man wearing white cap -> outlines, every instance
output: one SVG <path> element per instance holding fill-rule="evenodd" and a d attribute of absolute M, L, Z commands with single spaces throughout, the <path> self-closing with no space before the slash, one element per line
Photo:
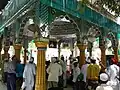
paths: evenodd
<path fill-rule="evenodd" d="M 32 56 L 31 59 L 30 58 L 29 63 L 27 63 L 24 70 L 23 75 L 24 82 L 23 82 L 25 90 L 33 90 L 35 82 L 36 68 L 34 62 L 33 64 L 34 59 Z"/>
<path fill-rule="evenodd" d="M 60 76 L 62 75 L 62 69 L 61 65 L 58 64 L 58 58 L 56 57 L 52 57 L 51 59 L 51 63 L 47 69 L 47 73 L 49 74 L 48 79 L 48 90 L 51 88 L 58 87 L 59 77 Z"/>
<path fill-rule="evenodd" d="M 115 58 L 112 58 L 111 61 L 112 62 L 110 66 L 111 67 L 109 67 L 107 72 L 110 78 L 109 82 L 108 80 L 108 85 L 111 85 L 112 86 L 114 90 L 119 90 L 119 82 L 117 78 L 119 75 L 119 70 L 120 72 L 119 68 L 118 64 L 117 66 L 118 62 Z"/>
<path fill-rule="evenodd" d="M 86 64 L 84 64 L 81 68 L 81 72 L 84 76 L 84 77 L 83 81 L 86 82 L 87 73 L 87 69 L 90 63 L 90 58 L 89 56 L 86 60 Z"/>
<path fill-rule="evenodd" d="M 113 88 L 105 83 L 109 82 L 108 81 L 109 77 L 106 73 L 101 73 L 100 76 L 101 85 L 96 88 L 96 90 L 113 90 Z"/>

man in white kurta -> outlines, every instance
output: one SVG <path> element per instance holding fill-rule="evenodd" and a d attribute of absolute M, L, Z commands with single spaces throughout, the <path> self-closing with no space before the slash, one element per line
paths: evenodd
<path fill-rule="evenodd" d="M 114 60 L 112 60 L 112 66 L 111 64 L 108 70 L 108 72 L 107 72 L 110 77 L 110 82 L 109 80 L 107 84 L 112 86 L 114 90 L 119 90 L 118 81 L 117 77 L 119 72 L 119 68 L 116 64 L 118 63 Z"/>
<path fill-rule="evenodd" d="M 57 59 L 56 57 L 52 57 L 52 61 L 50 65 L 47 70 L 48 75 L 49 73 L 48 80 L 48 89 L 54 87 L 58 87 L 59 76 L 63 75 L 62 74 L 62 69 L 61 64 L 60 66 L 57 62 L 56 63 Z"/>
<path fill-rule="evenodd" d="M 90 58 L 89 56 L 86 60 L 86 64 L 84 64 L 81 68 L 81 72 L 84 76 L 84 77 L 83 81 L 86 82 L 87 73 L 87 69 L 90 63 Z"/>
<path fill-rule="evenodd" d="M 33 90 L 33 89 L 35 82 L 36 68 L 34 62 L 33 64 L 34 58 L 32 57 L 29 62 L 30 63 L 26 64 L 23 75 L 24 80 L 25 90 Z"/>
<path fill-rule="evenodd" d="M 101 85 L 96 88 L 96 90 L 114 90 L 112 87 L 106 84 L 109 78 L 109 76 L 105 73 L 101 73 L 100 76 Z"/>

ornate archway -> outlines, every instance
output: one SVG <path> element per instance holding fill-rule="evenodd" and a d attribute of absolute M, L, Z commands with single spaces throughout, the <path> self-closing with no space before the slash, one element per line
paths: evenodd
<path fill-rule="evenodd" d="M 115 36 L 112 32 L 110 32 L 108 33 L 106 38 L 110 39 L 112 43 L 112 47 L 114 47 L 118 46 L 118 42 Z"/>
<path fill-rule="evenodd" d="M 95 45 L 93 45 L 97 38 L 99 38 L 99 37 L 101 34 L 101 32 L 99 28 L 94 26 L 93 26 L 90 28 L 89 29 L 87 33 L 87 37 L 86 35 L 88 43 L 88 50 L 91 57 L 93 55 L 92 50 L 93 52 L 93 46 Z M 98 42 L 98 44 L 99 44 L 99 43 Z M 99 45 L 98 46 L 99 48 Z"/>
<path fill-rule="evenodd" d="M 111 32 L 110 31 L 107 35 L 107 38 L 110 39 L 111 43 L 112 43 L 112 47 L 114 51 L 114 57 L 118 62 L 118 40 L 117 40 L 115 35 Z"/>

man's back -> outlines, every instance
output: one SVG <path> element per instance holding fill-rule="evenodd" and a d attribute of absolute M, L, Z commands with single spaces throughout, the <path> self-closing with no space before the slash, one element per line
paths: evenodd
<path fill-rule="evenodd" d="M 81 69 L 81 73 L 83 73 L 84 77 L 84 82 L 86 82 L 87 70 L 87 69 L 89 65 L 90 64 L 84 64 Z"/>
<path fill-rule="evenodd" d="M 109 77 L 110 75 L 110 80 L 114 80 L 113 81 L 115 80 L 116 82 L 115 78 L 116 80 L 116 77 L 119 73 L 119 67 L 116 65 L 114 64 L 110 66 L 108 71 Z"/>
<path fill-rule="evenodd" d="M 34 77 L 36 73 L 35 70 L 36 72 L 35 67 L 35 65 L 30 63 L 29 63 L 27 64 L 26 64 L 23 75 L 23 79 L 24 77 L 25 79 L 28 84 L 32 82 L 30 81 L 34 81 Z M 32 84 L 34 84 L 33 82 Z"/>
<path fill-rule="evenodd" d="M 98 80 L 98 76 L 99 76 L 100 69 L 99 65 L 95 64 L 90 64 L 87 69 L 87 78 L 90 80 Z"/>
<path fill-rule="evenodd" d="M 16 67 L 16 76 L 19 77 L 23 77 L 24 65 L 19 63 L 18 63 Z"/>
<path fill-rule="evenodd" d="M 62 68 L 59 64 L 55 63 L 53 64 L 52 64 L 48 67 L 47 71 L 49 75 L 48 80 L 49 81 L 54 81 L 58 82 L 58 75 L 59 77 L 62 73 Z"/>

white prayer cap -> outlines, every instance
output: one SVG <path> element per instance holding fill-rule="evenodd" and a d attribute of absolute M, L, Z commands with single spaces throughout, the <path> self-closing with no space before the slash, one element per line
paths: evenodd
<path fill-rule="evenodd" d="M 86 57 L 86 62 L 90 63 L 91 62 L 89 56 L 87 59 Z"/>
<path fill-rule="evenodd" d="M 91 62 L 90 59 L 86 59 L 86 62 L 90 63 Z"/>
<path fill-rule="evenodd" d="M 91 59 L 96 61 L 96 57 L 92 56 Z"/>
<path fill-rule="evenodd" d="M 57 57 L 51 57 L 51 62 L 54 63 L 57 61 Z"/>
<path fill-rule="evenodd" d="M 101 75 L 100 73 L 100 80 L 103 81 L 107 81 L 109 78 L 107 74 L 106 73 L 102 73 Z"/>

